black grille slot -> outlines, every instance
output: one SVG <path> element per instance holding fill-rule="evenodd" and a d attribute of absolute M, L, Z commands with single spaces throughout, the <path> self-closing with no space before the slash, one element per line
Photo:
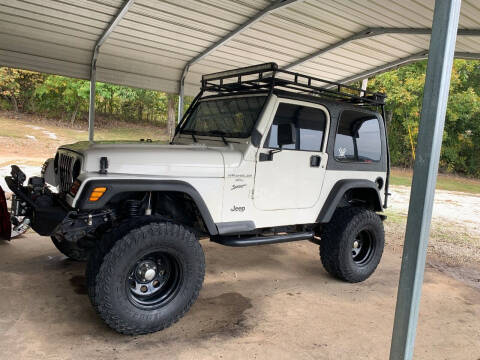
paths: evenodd
<path fill-rule="evenodd" d="M 75 158 L 66 154 L 60 153 L 58 165 L 59 176 L 60 180 L 60 192 L 68 192 L 70 189 L 73 183 L 72 171 L 73 165 Z"/>

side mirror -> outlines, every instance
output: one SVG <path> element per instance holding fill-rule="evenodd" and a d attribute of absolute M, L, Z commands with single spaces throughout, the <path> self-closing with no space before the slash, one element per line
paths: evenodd
<path fill-rule="evenodd" d="M 282 148 L 282 146 L 286 145 L 295 144 L 295 129 L 293 125 L 294 124 L 288 123 L 286 124 L 278 124 L 277 131 L 277 142 L 279 147 Z"/>

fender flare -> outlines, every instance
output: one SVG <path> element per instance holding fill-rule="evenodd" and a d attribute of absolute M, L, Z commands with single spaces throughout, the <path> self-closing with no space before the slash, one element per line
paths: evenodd
<path fill-rule="evenodd" d="M 345 179 L 337 182 L 332 188 L 321 210 L 317 219 L 317 223 L 329 223 L 335 211 L 343 197 L 346 192 L 352 189 L 369 189 L 369 191 L 374 190 L 377 196 L 375 199 L 375 211 L 382 211 L 381 199 L 377 184 L 373 181 L 360 179 Z"/>
<path fill-rule="evenodd" d="M 82 210 L 91 210 L 103 208 L 115 195 L 126 192 L 164 191 L 185 193 L 190 196 L 197 206 L 207 229 L 210 235 L 218 235 L 218 229 L 214 222 L 209 210 L 202 197 L 195 188 L 186 182 L 174 180 L 135 180 L 134 182 L 130 179 L 114 179 L 106 180 L 92 180 L 87 182 L 83 187 L 83 189 L 76 203 L 76 207 Z M 88 202 L 88 196 L 95 187 L 108 187 L 105 193 L 97 202 Z"/>

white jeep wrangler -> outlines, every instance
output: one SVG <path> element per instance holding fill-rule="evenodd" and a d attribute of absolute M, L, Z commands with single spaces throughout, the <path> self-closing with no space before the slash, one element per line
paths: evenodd
<path fill-rule="evenodd" d="M 74 260 L 87 260 L 86 275 L 89 296 L 94 307 L 109 326 L 124 334 L 142 334 L 166 328 L 183 316 L 197 298 L 204 279 L 205 261 L 199 238 L 209 237 L 211 241 L 230 246 L 251 246 L 301 240 L 309 240 L 320 245 L 320 258 L 325 269 L 336 278 L 351 282 L 363 281 L 373 273 L 379 263 L 384 247 L 383 216 L 378 214 L 386 206 L 388 194 L 389 156 L 385 125 L 381 114 L 386 96 L 279 69 L 274 62 L 203 76 L 200 92 L 177 127 L 175 137 L 169 145 L 149 140 L 136 142 L 81 142 L 60 147 L 55 157 L 44 164 L 41 177 L 32 177 L 24 187 L 25 175 L 15 165 L 6 181 L 13 194 L 11 219 L 15 226 L 28 224 L 41 235 L 48 235 L 61 252 Z M 3 224 L 0 233 L 7 238 L 12 226 Z M 50 191 L 47 183 L 57 187 L 58 193 Z"/>

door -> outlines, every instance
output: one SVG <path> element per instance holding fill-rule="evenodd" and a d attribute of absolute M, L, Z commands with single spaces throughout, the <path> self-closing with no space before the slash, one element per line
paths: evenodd
<path fill-rule="evenodd" d="M 319 198 L 323 182 L 327 160 L 327 154 L 325 153 L 327 137 L 325 133 L 329 125 L 329 114 L 323 106 L 296 101 L 289 102 L 279 102 L 269 130 L 257 154 L 257 158 L 254 191 L 254 205 L 262 210 L 299 209 L 312 207 Z"/>

